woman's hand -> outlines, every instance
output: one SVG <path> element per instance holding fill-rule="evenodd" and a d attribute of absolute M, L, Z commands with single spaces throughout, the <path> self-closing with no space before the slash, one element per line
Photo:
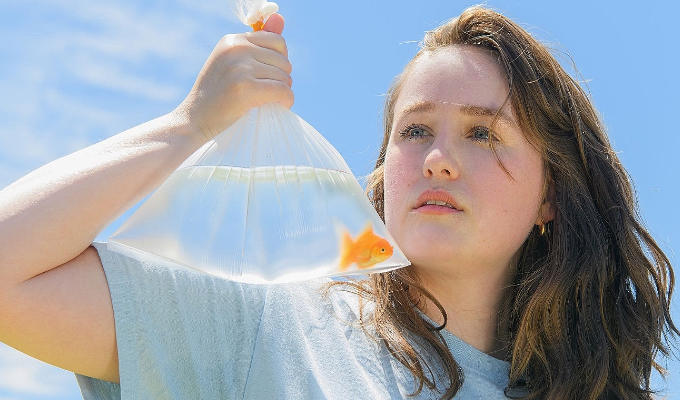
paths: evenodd
<path fill-rule="evenodd" d="M 277 102 L 288 108 L 292 106 L 294 98 L 291 88 L 292 82 L 290 75 L 292 67 L 289 61 L 285 41 L 281 35 L 284 24 L 283 16 L 274 13 L 267 21 L 262 31 L 226 35 L 217 44 L 201 70 L 191 91 L 174 112 L 179 118 L 184 118 L 202 143 L 207 142 L 226 129 L 250 109 L 266 103 Z"/>

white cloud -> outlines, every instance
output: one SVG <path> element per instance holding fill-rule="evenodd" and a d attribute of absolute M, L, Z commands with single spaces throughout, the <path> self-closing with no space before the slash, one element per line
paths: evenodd
<path fill-rule="evenodd" d="M 220 18 L 228 19 L 236 23 L 241 23 L 231 12 L 230 3 L 234 3 L 236 0 L 203 1 L 189 0 L 177 0 L 177 2 L 189 10 L 199 13 L 203 16 L 207 16 L 209 15 L 216 16 Z"/>
<path fill-rule="evenodd" d="M 86 103 L 80 99 L 73 96 L 69 96 L 59 91 L 50 88 L 43 93 L 43 99 L 47 107 L 57 110 L 64 114 L 82 116 L 86 118 L 88 123 L 99 126 L 107 126 L 118 123 L 122 117 L 110 110 L 102 107 Z M 69 138 L 61 138 L 63 140 Z"/>
<path fill-rule="evenodd" d="M 227 7 L 215 2 L 201 2 L 195 7 L 188 1 L 158 5 L 135 2 L 93 2 L 81 0 L 28 1 L 14 8 L 9 15 L 16 23 L 0 27 L 0 35 L 11 40 L 0 41 L 0 70 L 3 74 L 0 87 L 0 144 L 0 184 L 7 184 L 20 177 L 12 175 L 38 166 L 100 140 L 102 134 L 111 134 L 111 127 L 126 129 L 131 109 L 144 114 L 144 107 L 155 104 L 171 108 L 188 89 L 187 82 L 195 77 L 211 47 L 218 40 L 210 24 L 224 22 Z M 32 13 L 23 13 L 22 7 L 31 7 Z"/>
<path fill-rule="evenodd" d="M 0 344 L 0 389 L 19 395 L 21 394 L 30 395 L 59 395 L 67 392 L 66 388 L 74 386 L 74 376 L 71 372 L 63 370 L 41 362 L 15 350 L 7 346 Z"/>
<path fill-rule="evenodd" d="M 8 158 L 13 162 L 21 160 L 25 164 L 31 164 L 37 161 L 48 161 L 55 158 L 60 151 L 59 148 L 52 145 L 52 137 L 47 136 L 44 132 L 38 132 L 26 125 L 14 125 L 9 133 L 5 134 L 6 127 L 2 127 L 3 133 L 0 137 L 0 145 L 2 149 L 0 152 L 3 156 Z"/>
<path fill-rule="evenodd" d="M 179 87 L 167 84 L 158 83 L 150 81 L 149 77 L 140 76 L 123 71 L 119 66 L 104 64 L 88 58 L 79 58 L 73 63 L 78 66 L 72 70 L 74 76 L 78 78 L 81 82 L 104 88 L 122 92 L 131 95 L 157 101 L 170 101 L 175 99 L 182 93 Z"/>
<path fill-rule="evenodd" d="M 194 41 L 206 28 L 196 14 L 181 12 L 177 5 L 169 4 L 163 8 L 141 9 L 136 2 L 125 3 L 123 2 L 109 3 L 69 0 L 60 0 L 46 3 L 60 8 L 63 13 L 87 25 L 80 29 L 66 27 L 55 37 L 47 38 L 47 42 L 51 48 L 63 48 L 78 49 L 97 54 L 109 56 L 116 60 L 132 60 L 141 61 L 148 57 L 161 57 L 180 62 L 189 58 L 195 48 Z"/>
<path fill-rule="evenodd" d="M 4 188 L 21 177 L 31 172 L 24 168 L 18 168 L 16 165 L 4 162 L 0 162 L 0 189 Z"/>
<path fill-rule="evenodd" d="M 48 55 L 51 60 L 59 60 L 55 66 L 58 73 L 72 77 L 78 82 L 158 101 L 166 101 L 176 98 L 179 93 L 177 85 L 159 82 L 159 77 L 146 69 L 148 63 L 166 63 L 176 70 L 183 71 L 195 68 L 195 40 L 198 22 L 178 13 L 173 8 L 162 13 L 158 10 L 143 11 L 124 4 L 110 4 L 74 1 L 53 3 L 59 6 L 68 17 L 77 19 L 85 25 L 78 28 L 66 24 L 58 31 L 40 41 L 33 52 Z"/>
<path fill-rule="evenodd" d="M 28 93 L 36 93 L 37 89 L 45 79 L 46 71 L 44 67 L 30 63 L 24 63 L 21 68 L 21 74 L 15 74 L 9 79 L 0 80 L 0 92 L 5 94 L 0 100 L 0 109 L 17 119 L 26 120 L 34 117 L 38 108 L 37 100 L 31 96 L 27 96 Z M 6 96 L 11 92 L 12 96 Z"/>

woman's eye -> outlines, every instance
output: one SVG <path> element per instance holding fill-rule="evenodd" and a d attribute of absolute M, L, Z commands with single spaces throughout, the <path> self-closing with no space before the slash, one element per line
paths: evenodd
<path fill-rule="evenodd" d="M 477 126 L 472 129 L 471 135 L 472 139 L 477 141 L 484 142 L 488 142 L 490 139 L 494 141 L 498 141 L 497 139 L 491 132 L 487 127 L 481 126 Z"/>
<path fill-rule="evenodd" d="M 424 137 L 429 135 L 425 128 L 419 125 L 410 125 L 403 130 L 399 135 L 405 138 L 412 140 L 420 139 Z"/>

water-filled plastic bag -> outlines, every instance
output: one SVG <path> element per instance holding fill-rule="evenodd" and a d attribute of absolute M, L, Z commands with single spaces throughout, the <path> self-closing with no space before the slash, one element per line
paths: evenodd
<path fill-rule="evenodd" d="M 228 129 L 207 143 L 186 160 L 136 211 L 109 239 L 109 247 L 122 252 L 140 252 L 162 257 L 175 263 L 234 280 L 257 283 L 294 281 L 324 276 L 335 276 L 389 270 L 410 264 L 388 232 L 343 158 L 314 128 L 288 109 L 277 104 L 268 104 L 251 110 Z"/>
<path fill-rule="evenodd" d="M 320 277 L 359 274 L 390 270 L 410 264 L 396 244 L 342 157 L 332 145 L 307 122 L 283 106 L 272 103 L 251 110 L 227 129 L 192 154 L 122 225 L 107 241 L 110 249 L 143 257 L 156 257 L 228 279 L 254 283 L 286 282 Z M 238 17 L 254 29 L 261 28 L 267 16 L 278 9 L 268 2 L 240 0 Z"/>

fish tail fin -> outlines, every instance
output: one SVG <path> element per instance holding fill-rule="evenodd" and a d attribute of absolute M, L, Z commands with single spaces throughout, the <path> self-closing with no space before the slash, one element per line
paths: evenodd
<path fill-rule="evenodd" d="M 340 250 L 340 260 L 339 267 L 340 271 L 346 270 L 352 263 L 351 255 L 351 251 L 353 246 L 353 242 L 350 235 L 346 230 L 342 234 Z"/>

